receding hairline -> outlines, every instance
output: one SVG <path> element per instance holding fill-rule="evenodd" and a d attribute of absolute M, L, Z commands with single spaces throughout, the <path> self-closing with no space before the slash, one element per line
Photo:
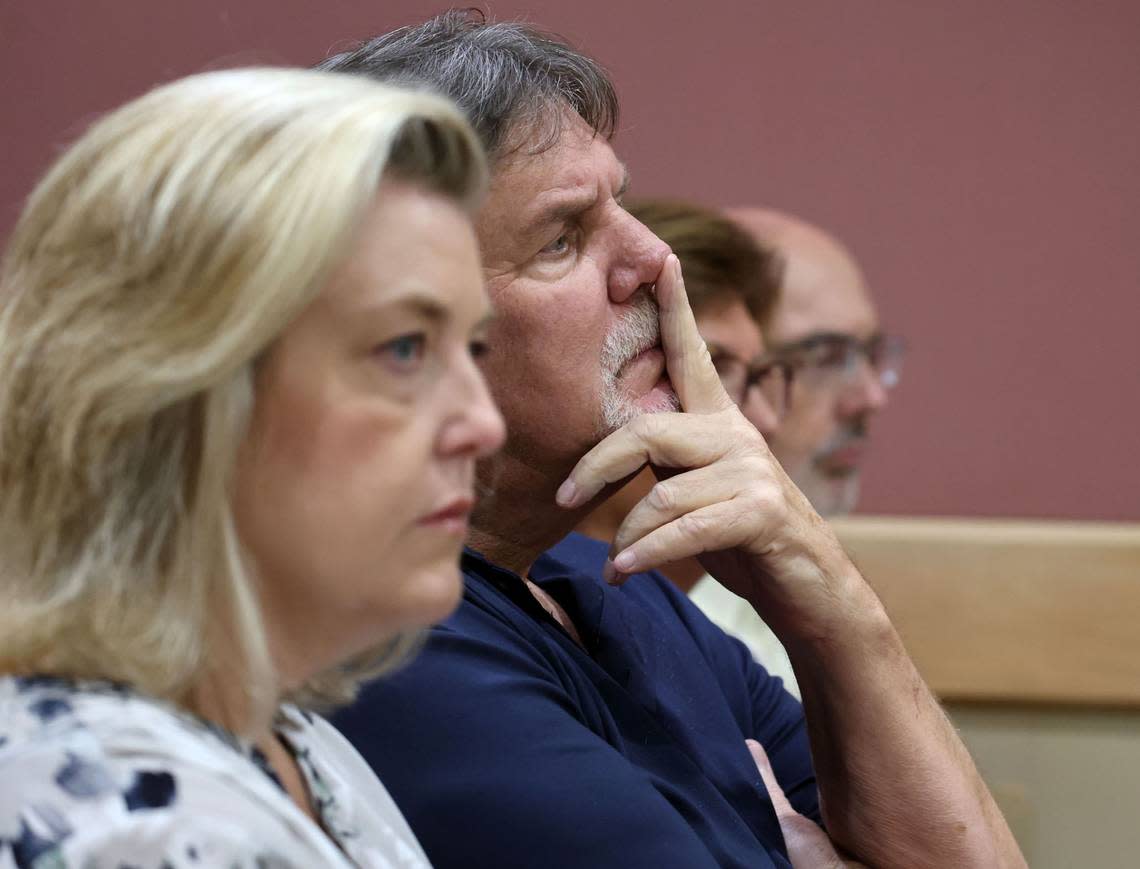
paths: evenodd
<path fill-rule="evenodd" d="M 571 46 L 564 38 L 524 21 L 489 21 L 484 13 L 476 9 L 452 10 L 415 25 L 402 27 L 361 42 L 320 62 L 318 68 L 432 90 L 457 102 L 477 132 L 493 165 L 513 151 L 511 145 L 535 153 L 551 146 L 560 139 L 563 107 L 568 107 L 608 142 L 618 128 L 619 104 L 615 88 L 607 72 L 595 60 Z"/>
<path fill-rule="evenodd" d="M 826 248 L 830 252 L 838 252 L 861 272 L 858 261 L 849 247 L 836 236 L 827 230 L 800 217 L 777 209 L 753 206 L 724 208 L 724 215 L 751 234 L 759 241 L 775 248 L 791 261 L 802 247 Z"/>
<path fill-rule="evenodd" d="M 849 329 L 837 326 L 836 310 L 846 310 L 852 303 L 878 327 L 878 314 L 873 295 L 860 263 L 846 245 L 826 230 L 801 218 L 775 209 L 748 207 L 725 209 L 727 215 L 756 239 L 770 245 L 780 253 L 786 265 L 780 296 L 769 325 L 774 340 L 781 345 L 798 343 L 812 336 L 828 334 L 849 334 Z M 836 281 L 832 279 L 838 268 L 851 274 L 853 281 Z"/>

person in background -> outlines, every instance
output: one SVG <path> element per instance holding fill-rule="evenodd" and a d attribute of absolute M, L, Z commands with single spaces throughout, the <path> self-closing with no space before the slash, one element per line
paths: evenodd
<path fill-rule="evenodd" d="M 488 309 L 470 217 L 485 187 L 485 158 L 467 123 L 444 99 L 326 73 L 264 69 L 207 73 L 161 87 L 101 119 L 65 153 L 35 189 L 11 238 L 0 275 L 0 864 L 18 866 L 427 867 L 427 859 L 388 793 L 353 748 L 310 708 L 348 700 L 357 681 L 404 658 L 424 626 L 451 613 L 462 594 L 458 558 L 472 501 L 475 461 L 499 447 L 505 430 L 471 354 L 481 345 Z"/>
<path fill-rule="evenodd" d="M 759 242 L 775 248 L 785 261 L 784 280 L 767 332 L 771 351 L 795 364 L 796 376 L 791 405 L 777 430 L 768 435 L 768 444 L 791 478 L 824 518 L 846 515 L 857 506 L 862 465 L 869 446 L 871 419 L 887 405 L 889 392 L 899 381 L 905 346 L 901 338 L 883 334 L 863 273 L 849 251 L 830 234 L 796 217 L 766 208 L 735 208 L 728 213 Z"/>
<path fill-rule="evenodd" d="M 774 456 L 823 517 L 841 516 L 856 507 L 862 458 L 868 442 L 870 418 L 886 404 L 888 391 L 898 383 L 904 350 L 902 339 L 883 335 L 862 274 L 848 251 L 829 234 L 796 218 L 775 211 L 755 208 L 730 210 L 730 217 L 760 245 L 771 245 L 786 262 L 772 312 L 763 325 L 771 348 L 769 359 L 781 361 L 795 373 L 780 425 L 761 430 Z M 749 602 L 732 593 L 708 576 L 689 592 L 693 601 L 726 632 L 744 642 L 768 671 L 782 678 L 786 688 L 798 698 L 801 694 L 785 649 Z"/>
<path fill-rule="evenodd" d="M 681 869 L 810 865 L 788 839 L 789 821 L 824 818 L 830 838 L 860 861 L 880 867 L 1024 866 L 1016 844 L 960 740 L 916 670 L 876 596 L 725 390 L 695 325 L 676 256 L 621 206 L 629 177 L 610 145 L 619 118 L 615 90 L 597 64 L 556 38 L 517 23 L 488 23 L 475 13 L 457 11 L 377 37 L 325 61 L 323 69 L 423 85 L 454 98 L 471 120 L 492 160 L 491 191 L 476 220 L 485 275 L 496 313 L 482 367 L 507 422 L 508 438 L 497 461 L 484 465 L 464 567 L 464 601 L 406 669 L 371 684 L 334 720 L 384 779 L 437 867 L 467 867 L 474 853 L 485 866 Z M 788 648 L 803 695 L 803 707 L 654 568 L 695 555 L 718 581 L 753 604 Z M 621 525 L 600 578 L 544 554 L 646 463 L 659 480 Z M 792 813 L 782 812 L 761 779 L 767 761 Z M 606 544 L 583 538 L 583 546 L 606 553 Z"/>
<path fill-rule="evenodd" d="M 675 200 L 652 200 L 630 203 L 628 211 L 671 248 L 684 270 L 686 291 L 699 329 L 727 393 L 762 435 L 769 440 L 786 410 L 792 383 L 792 366 L 766 354 L 763 334 L 778 298 L 782 269 L 779 258 L 724 215 L 706 206 Z M 798 698 L 798 689 L 786 651 L 750 605 L 709 576 L 694 557 L 662 566 L 659 570 L 688 595 L 714 623 L 746 644 L 754 658 L 772 675 L 780 677 L 786 688 Z M 579 533 L 610 544 L 625 517 L 650 491 L 656 482 L 652 470 L 646 468 L 595 510 L 576 528 Z M 572 565 L 583 551 L 571 536 L 548 551 L 552 556 Z M 601 561 L 578 565 L 599 572 Z"/>

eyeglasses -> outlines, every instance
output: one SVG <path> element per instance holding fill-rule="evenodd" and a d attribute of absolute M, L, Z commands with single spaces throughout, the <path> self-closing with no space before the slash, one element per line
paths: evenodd
<path fill-rule="evenodd" d="M 813 387 L 828 388 L 842 388 L 856 384 L 860 371 L 860 361 L 865 359 L 880 387 L 885 390 L 893 389 L 900 380 L 907 342 L 901 337 L 878 334 L 862 341 L 852 336 L 835 333 L 824 333 L 811 336 L 803 340 L 779 349 L 777 357 L 791 363 L 796 371 L 797 382 Z"/>
<path fill-rule="evenodd" d="M 789 407 L 794 364 L 782 358 L 764 357 L 751 363 L 715 344 L 709 343 L 708 348 L 715 368 L 727 393 L 738 406 L 743 406 L 750 390 L 754 387 L 758 389 L 776 416 L 781 417 Z"/>

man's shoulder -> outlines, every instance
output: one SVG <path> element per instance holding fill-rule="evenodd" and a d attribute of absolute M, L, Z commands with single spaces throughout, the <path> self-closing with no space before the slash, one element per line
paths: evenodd
<path fill-rule="evenodd" d="M 608 552 L 608 544 L 577 532 L 571 532 L 547 551 L 543 557 L 558 562 L 565 566 L 589 575 L 600 577 L 602 567 Z"/>
<path fill-rule="evenodd" d="M 663 574 L 655 570 L 631 575 L 621 588 L 621 593 L 631 604 L 651 608 L 665 619 L 665 623 L 657 621 L 658 628 L 671 624 L 703 642 L 710 640 L 717 642 L 722 638 L 723 633 L 690 598 Z M 608 555 L 609 547 L 606 543 L 573 531 L 545 553 L 544 557 L 594 579 L 601 584 L 602 567 Z"/>
<path fill-rule="evenodd" d="M 546 647 L 550 638 L 539 625 L 547 620 L 538 603 L 520 576 L 495 564 L 476 552 L 469 550 L 464 553 L 462 564 L 465 581 L 464 598 L 454 614 L 431 630 L 432 638 L 460 636 L 494 642 L 521 641 Z M 609 588 L 602 579 L 602 568 L 608 553 L 608 545 L 573 531 L 536 559 L 527 577 L 544 589 L 562 580 L 569 580 L 577 596 L 603 596 L 611 605 L 649 607 L 658 610 L 681 613 L 684 619 L 696 611 L 684 594 L 662 575 L 654 571 L 632 575 L 621 589 Z"/>
<path fill-rule="evenodd" d="M 576 532 L 572 532 L 546 551 L 537 563 L 537 567 L 547 569 L 559 565 L 602 584 L 602 569 L 609 552 L 609 544 Z M 663 598 L 673 605 L 678 601 L 687 601 L 686 596 L 666 577 L 658 571 L 653 570 L 631 575 L 626 582 L 626 590 L 643 597 Z"/>

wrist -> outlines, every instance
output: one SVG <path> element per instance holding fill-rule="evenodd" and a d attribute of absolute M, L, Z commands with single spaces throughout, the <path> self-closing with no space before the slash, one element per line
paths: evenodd
<path fill-rule="evenodd" d="M 895 652 L 903 652 L 901 641 L 881 601 L 850 560 L 844 557 L 841 561 L 819 568 L 822 578 L 821 586 L 825 589 L 822 604 L 797 614 L 788 627 L 788 637 L 784 644 L 790 648 L 797 648 L 825 666 L 831 667 Z"/>

